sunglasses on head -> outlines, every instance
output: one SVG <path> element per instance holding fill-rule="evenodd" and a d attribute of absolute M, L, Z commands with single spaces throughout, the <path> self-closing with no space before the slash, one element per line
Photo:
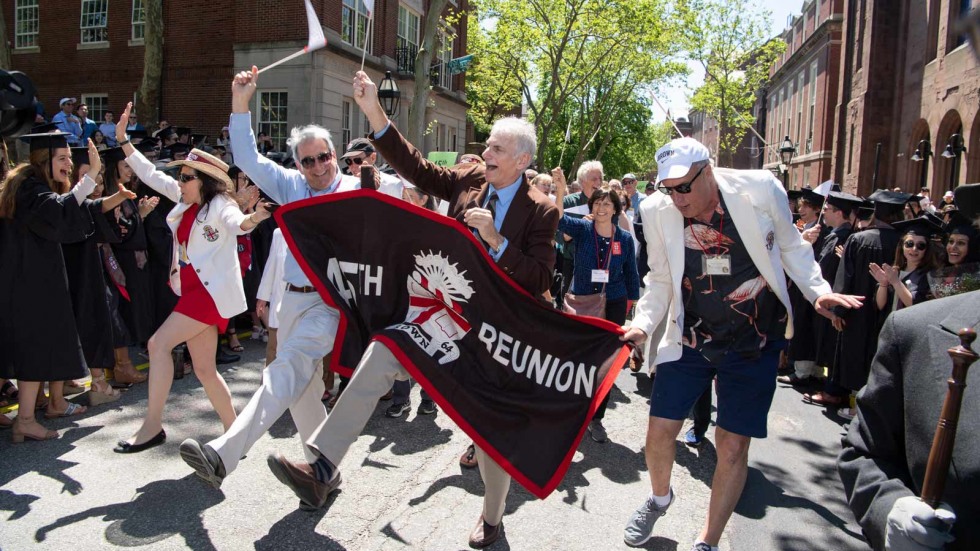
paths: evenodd
<path fill-rule="evenodd" d="M 198 176 L 193 174 L 189 174 L 181 173 L 179 176 L 180 181 L 184 183 L 187 183 L 196 179 L 198 179 Z"/>
<path fill-rule="evenodd" d="M 904 248 L 909 249 L 915 248 L 916 250 L 923 251 L 927 250 L 927 244 L 923 242 L 918 242 L 911 240 L 906 240 L 903 244 Z"/>
<path fill-rule="evenodd" d="M 657 186 L 657 189 L 664 194 L 670 195 L 674 193 L 687 194 L 691 192 L 692 185 L 699 177 L 703 171 L 708 165 L 704 164 L 701 168 L 689 181 L 670 187 L 666 186 L 662 183 Z"/>
<path fill-rule="evenodd" d="M 355 158 L 345 158 L 344 160 L 347 166 L 350 166 L 351 164 L 355 164 L 359 165 L 363 163 L 364 159 L 364 158 L 357 157 Z"/>
<path fill-rule="evenodd" d="M 322 152 L 314 156 L 309 156 L 302 158 L 300 162 L 303 167 L 307 169 L 313 168 L 317 162 L 321 163 L 325 163 L 329 162 L 332 158 L 332 154 L 327 152 Z"/>

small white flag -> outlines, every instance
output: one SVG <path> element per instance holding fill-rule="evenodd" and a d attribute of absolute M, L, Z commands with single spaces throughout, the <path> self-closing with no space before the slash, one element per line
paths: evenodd
<path fill-rule="evenodd" d="M 309 38 L 307 46 L 304 49 L 307 53 L 325 47 L 327 42 L 324 35 L 322 27 L 312 6 L 310 0 L 305 0 L 306 12 L 307 12 L 309 32 Z M 370 3 L 373 5 L 373 1 Z"/>
<path fill-rule="evenodd" d="M 570 117 L 569 120 L 564 138 L 565 143 L 570 143 L 571 141 L 571 135 L 570 130 L 571 122 L 572 122 Z"/>
<path fill-rule="evenodd" d="M 372 15 L 374 7 L 374 0 L 362 0 L 366 8 L 368 16 L 369 19 Z"/>
<path fill-rule="evenodd" d="M 827 197 L 832 189 L 834 183 L 831 179 L 820 184 L 817 188 L 813 190 L 816 194 Z"/>

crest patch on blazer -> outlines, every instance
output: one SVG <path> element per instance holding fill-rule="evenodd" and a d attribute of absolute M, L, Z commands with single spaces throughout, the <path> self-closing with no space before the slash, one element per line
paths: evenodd
<path fill-rule="evenodd" d="M 203 229 L 203 234 L 206 240 L 210 242 L 215 242 L 219 237 L 219 232 L 215 229 L 209 225 L 205 225 Z"/>
<path fill-rule="evenodd" d="M 769 231 L 766 237 L 766 246 L 767 250 L 772 251 L 774 246 L 774 231 L 770 230 L 772 231 Z"/>

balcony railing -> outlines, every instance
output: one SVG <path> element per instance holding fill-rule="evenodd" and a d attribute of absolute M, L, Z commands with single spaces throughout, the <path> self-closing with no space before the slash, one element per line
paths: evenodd
<path fill-rule="evenodd" d="M 399 38 L 396 42 L 395 54 L 397 66 L 397 72 L 403 74 L 414 75 L 415 71 L 415 62 L 419 48 Z"/>

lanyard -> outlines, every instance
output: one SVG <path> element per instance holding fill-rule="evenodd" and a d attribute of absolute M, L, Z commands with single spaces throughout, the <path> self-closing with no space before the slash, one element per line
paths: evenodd
<path fill-rule="evenodd" d="M 611 254 L 613 245 L 613 241 L 615 237 L 615 228 L 613 228 L 613 235 L 610 239 L 609 249 L 607 252 L 605 267 L 599 253 L 599 241 L 600 237 L 597 232 L 593 223 L 594 243 L 598 267 L 601 270 L 608 270 L 611 260 Z"/>
<path fill-rule="evenodd" d="M 711 248 L 717 247 L 720 253 L 723 249 L 722 245 L 724 237 L 723 233 L 724 221 L 724 212 L 720 216 L 720 223 L 718 233 L 718 237 L 716 245 Z M 701 243 L 697 233 L 692 229 L 692 234 L 705 255 L 709 254 L 705 246 Z M 691 222 L 692 227 L 696 221 L 692 217 Z M 709 228 L 713 229 L 713 227 L 708 223 Z"/>

